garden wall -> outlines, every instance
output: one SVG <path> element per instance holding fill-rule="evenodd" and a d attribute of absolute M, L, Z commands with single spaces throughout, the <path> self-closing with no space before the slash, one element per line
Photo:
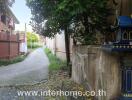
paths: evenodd
<path fill-rule="evenodd" d="M 19 35 L 17 34 L 18 35 L 4 33 L 0 33 L 0 59 L 10 59 L 15 57 L 19 55 Z"/>
<path fill-rule="evenodd" d="M 51 38 L 46 38 L 46 46 L 51 50 L 53 54 L 57 54 L 55 55 L 62 60 L 66 60 L 66 56 L 65 45 L 65 38 L 64 33 L 60 33 L 62 34 L 58 34 L 54 37 L 56 38 L 50 39 Z M 72 48 L 73 42 L 72 44 L 72 39 L 70 39 L 70 54 L 72 54 Z"/>
<path fill-rule="evenodd" d="M 116 100 L 115 98 L 119 96 L 120 94 L 121 81 L 121 77 L 120 64 L 118 55 L 114 54 L 108 53 L 102 50 L 100 47 L 96 46 L 74 46 L 73 48 L 72 69 L 72 78 L 75 82 L 80 83 L 85 85 L 88 90 L 93 90 L 97 92 L 97 91 L 102 89 L 107 92 L 107 96 L 99 97 L 96 98 L 99 100 Z"/>

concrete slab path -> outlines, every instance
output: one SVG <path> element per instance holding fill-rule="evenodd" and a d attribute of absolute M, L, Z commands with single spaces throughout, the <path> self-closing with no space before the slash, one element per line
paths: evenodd
<path fill-rule="evenodd" d="M 23 61 L 19 63 L 14 64 L 6 66 L 0 67 L 0 86 L 7 86 L 24 85 L 31 85 L 39 82 L 42 81 L 46 80 L 48 77 L 48 69 L 49 61 L 47 57 L 42 48 L 38 48 L 40 49 L 37 49 L 27 56 L 27 58 Z"/>

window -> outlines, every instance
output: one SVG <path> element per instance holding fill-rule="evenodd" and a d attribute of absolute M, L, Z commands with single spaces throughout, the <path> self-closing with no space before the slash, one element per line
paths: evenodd
<path fill-rule="evenodd" d="M 1 22 L 3 22 L 6 26 L 6 17 L 7 16 L 3 15 L 1 17 Z"/>
<path fill-rule="evenodd" d="M 125 31 L 123 34 L 123 40 L 129 40 L 129 33 Z"/>
<path fill-rule="evenodd" d="M 132 31 L 130 31 L 129 34 L 129 39 L 132 40 Z"/>

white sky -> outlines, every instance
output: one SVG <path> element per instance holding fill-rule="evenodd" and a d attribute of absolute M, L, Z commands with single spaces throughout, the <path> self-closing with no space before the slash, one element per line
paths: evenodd
<path fill-rule="evenodd" d="M 31 18 L 31 14 L 30 10 L 26 5 L 26 0 L 15 0 L 15 2 L 11 8 L 11 10 L 12 10 L 14 14 L 17 18 L 19 20 L 20 24 L 16 24 L 15 30 L 18 31 L 25 31 L 25 24 L 26 22 L 27 30 L 28 32 L 32 32 L 32 28 L 29 24 L 30 18 Z"/>

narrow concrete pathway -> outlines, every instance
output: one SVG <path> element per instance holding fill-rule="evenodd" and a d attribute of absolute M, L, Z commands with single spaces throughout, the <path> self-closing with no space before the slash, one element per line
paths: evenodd
<path fill-rule="evenodd" d="M 24 96 L 26 95 L 22 96 L 18 96 L 18 92 L 21 91 L 28 91 L 30 92 L 31 91 L 40 91 L 38 90 L 33 90 L 35 89 L 31 90 L 30 91 L 29 90 L 27 90 L 23 89 L 25 90 L 21 89 L 23 90 L 19 89 L 19 87 L 1 87 L 0 90 L 0 100 L 48 100 L 44 98 L 46 97 L 42 96 Z"/>
<path fill-rule="evenodd" d="M 24 85 L 31 85 L 39 82 L 42 81 L 46 80 L 48 77 L 48 69 L 49 61 L 47 57 L 42 48 L 38 48 L 40 49 L 37 49 L 30 54 L 28 56 L 25 60 L 19 63 L 6 66 L 0 67 L 0 86 L 7 86 Z"/>

